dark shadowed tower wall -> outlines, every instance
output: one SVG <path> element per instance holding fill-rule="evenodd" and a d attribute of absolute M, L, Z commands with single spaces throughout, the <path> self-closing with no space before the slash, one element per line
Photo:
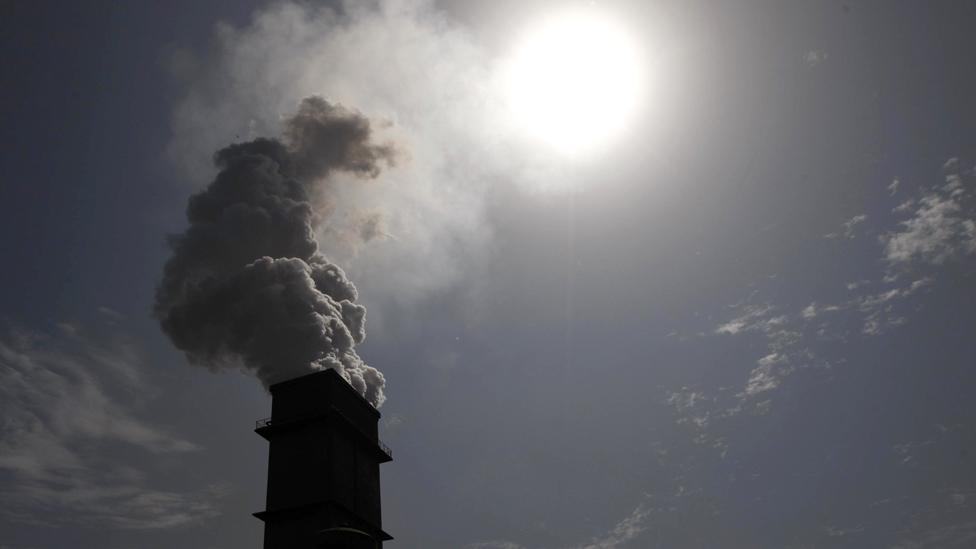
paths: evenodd
<path fill-rule="evenodd" d="M 272 385 L 272 417 L 258 422 L 256 432 L 270 442 L 266 510 L 254 514 L 265 523 L 264 549 L 303 549 L 310 548 L 349 549 L 380 549 L 383 541 L 393 539 L 382 530 L 379 464 L 392 460 L 391 453 L 378 439 L 378 421 L 381 414 L 335 371 L 330 369 Z"/>

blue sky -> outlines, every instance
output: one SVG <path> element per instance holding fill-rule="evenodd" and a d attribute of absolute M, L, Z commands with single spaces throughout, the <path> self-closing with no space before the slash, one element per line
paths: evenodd
<path fill-rule="evenodd" d="M 186 230 L 186 200 L 214 179 L 213 152 L 261 136 L 278 137 L 303 98 L 315 94 L 360 111 L 404 156 L 369 183 L 335 175 L 316 227 L 319 249 L 348 273 L 369 313 L 360 356 L 386 377 L 381 434 L 396 459 L 383 467 L 384 528 L 396 538 L 389 547 L 493 549 L 619 549 L 653 547 L 968 547 L 976 538 L 976 433 L 973 422 L 976 231 L 976 84 L 970 30 L 974 8 L 965 2 L 828 2 L 790 5 L 774 2 L 602 2 L 644 45 L 651 85 L 626 130 L 586 158 L 566 157 L 518 133 L 519 121 L 505 119 L 491 83 L 522 28 L 572 2 L 361 3 L 333 11 L 321 4 L 234 2 L 53 6 L 4 5 L 2 10 L 0 242 L 5 264 L 0 302 L 0 547 L 261 547 L 261 523 L 249 514 L 263 507 L 267 447 L 250 423 L 270 413 L 270 398 L 254 376 L 191 365 L 161 331 L 151 309 L 169 251 L 165 236 Z M 362 219 L 382 220 L 380 238 L 355 238 Z"/>

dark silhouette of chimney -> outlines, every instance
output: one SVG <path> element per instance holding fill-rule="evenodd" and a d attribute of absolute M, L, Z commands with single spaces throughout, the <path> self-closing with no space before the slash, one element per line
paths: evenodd
<path fill-rule="evenodd" d="M 256 432 L 270 442 L 266 510 L 253 514 L 265 523 L 264 549 L 380 549 L 383 541 L 393 539 L 381 528 L 381 512 L 379 464 L 392 461 L 391 451 L 379 441 L 377 425 L 381 414 L 335 371 L 330 369 L 272 385 L 272 417 L 257 422 Z"/>

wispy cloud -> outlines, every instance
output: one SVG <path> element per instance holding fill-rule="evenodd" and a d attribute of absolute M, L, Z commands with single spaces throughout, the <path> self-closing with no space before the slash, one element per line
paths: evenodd
<path fill-rule="evenodd" d="M 855 238 L 856 228 L 867 220 L 867 214 L 859 214 L 851 218 L 843 223 L 843 232 L 835 232 L 824 235 L 825 238 L 838 238 L 843 237 L 849 239 Z"/>
<path fill-rule="evenodd" d="M 862 326 L 862 333 L 866 335 L 880 335 L 889 327 L 903 325 L 908 319 L 895 311 L 894 302 L 908 298 L 922 289 L 928 287 L 932 282 L 932 278 L 924 277 L 899 287 L 895 287 L 879 293 L 869 294 L 857 297 L 848 304 L 855 307 L 864 314 Z"/>
<path fill-rule="evenodd" d="M 716 334 L 726 334 L 733 335 L 744 332 L 768 332 L 785 321 L 785 317 L 779 316 L 771 316 L 770 314 L 773 310 L 772 306 L 768 304 L 749 304 L 741 307 L 738 316 L 720 325 L 714 330 Z"/>
<path fill-rule="evenodd" d="M 181 454 L 194 451 L 198 447 L 139 417 L 139 400 L 152 392 L 143 378 L 143 364 L 135 344 L 123 338 L 94 338 L 75 325 L 62 324 L 58 333 L 51 335 L 14 328 L 0 335 L 0 469 L 8 473 L 0 487 L 0 512 L 14 520 L 52 524 L 81 522 L 119 528 L 166 528 L 214 516 L 219 489 L 211 487 L 195 493 L 182 493 L 154 488 L 148 472 L 119 457 L 132 449 L 149 457 Z"/>
<path fill-rule="evenodd" d="M 635 508 L 630 514 L 605 533 L 595 537 L 585 543 L 570 546 L 563 549 L 616 549 L 637 538 L 647 529 L 647 520 L 652 512 L 643 502 Z M 471 543 L 465 546 L 465 549 L 528 549 L 526 546 L 506 540 L 494 540 Z"/>
<path fill-rule="evenodd" d="M 972 203 L 972 194 L 967 183 L 971 183 L 971 171 L 960 170 L 958 159 L 951 159 L 943 166 L 946 173 L 944 183 L 925 193 L 917 200 L 908 200 L 894 209 L 895 213 L 910 213 L 908 219 L 901 221 L 898 229 L 882 235 L 885 258 L 891 265 L 901 265 L 913 262 L 940 264 L 951 258 L 976 253 L 976 210 Z"/>
<path fill-rule="evenodd" d="M 811 68 L 818 66 L 827 60 L 828 55 L 824 50 L 817 49 L 807 51 L 804 55 L 803 59 L 806 65 Z"/>
<path fill-rule="evenodd" d="M 887 187 L 888 192 L 889 190 L 889 195 L 894 196 L 898 192 L 900 185 L 900 180 L 896 178 Z"/>
<path fill-rule="evenodd" d="M 923 277 L 912 280 L 900 280 L 896 277 L 886 281 L 874 282 L 864 281 L 844 286 L 854 295 L 840 302 L 822 304 L 815 301 L 797 310 L 782 310 L 767 302 L 739 304 L 733 308 L 735 316 L 731 320 L 721 323 L 713 330 L 715 334 L 728 336 L 759 335 L 765 342 L 765 353 L 757 358 L 756 366 L 750 371 L 742 389 L 737 395 L 740 399 L 748 399 L 777 388 L 783 379 L 798 369 L 816 365 L 825 366 L 824 362 L 818 359 L 813 350 L 815 341 L 844 340 L 849 336 L 846 326 L 852 322 L 860 323 L 862 335 L 873 336 L 882 334 L 889 328 L 908 322 L 899 304 L 931 285 L 934 280 L 930 277 Z"/>
<path fill-rule="evenodd" d="M 737 396 L 742 399 L 747 399 L 775 388 L 780 384 L 780 379 L 794 370 L 793 357 L 808 357 L 810 352 L 799 347 L 802 336 L 798 322 L 808 318 L 814 305 L 797 314 L 784 314 L 768 303 L 760 304 L 743 304 L 738 307 L 738 315 L 731 320 L 718 326 L 715 330 L 715 334 L 734 335 L 753 333 L 762 335 L 766 342 L 766 354 L 757 360 L 757 366 L 751 371 L 743 389 Z"/>
<path fill-rule="evenodd" d="M 746 301 L 733 305 L 733 317 L 712 329 L 717 335 L 736 336 L 750 334 L 762 336 L 766 342 L 765 354 L 759 356 L 737 396 L 747 399 L 779 387 L 784 377 L 798 369 L 818 363 L 812 349 L 815 340 L 843 340 L 851 336 L 847 327 L 853 322 L 860 323 L 862 336 L 877 336 L 908 321 L 904 305 L 911 297 L 933 286 L 936 275 L 915 273 L 909 277 L 908 263 L 920 263 L 936 266 L 951 258 L 976 253 L 976 213 L 968 186 L 974 170 L 963 170 L 958 159 L 951 159 L 944 164 L 945 182 L 926 192 L 918 199 L 909 199 L 894 209 L 893 214 L 908 214 L 908 219 L 893 223 L 897 228 L 882 233 L 880 257 L 888 267 L 876 280 L 861 280 L 844 284 L 850 295 L 845 299 L 831 303 L 812 302 L 797 311 L 785 310 L 753 293 Z M 825 235 L 829 238 L 852 238 L 869 217 L 861 213 L 844 222 L 842 231 Z M 896 179 L 888 188 L 890 195 L 898 191 L 900 183 Z"/>
<path fill-rule="evenodd" d="M 509 541 L 499 540 L 479 542 L 466 545 L 464 549 L 525 549 L 524 546 Z"/>
<path fill-rule="evenodd" d="M 824 532 L 830 537 L 843 537 L 861 533 L 865 530 L 864 526 L 859 525 L 845 528 L 829 525 L 824 528 Z"/>
<path fill-rule="evenodd" d="M 746 397 L 751 397 L 763 392 L 774 389 L 779 385 L 781 377 L 789 373 L 792 369 L 789 356 L 785 353 L 781 352 L 773 352 L 757 360 L 758 366 L 750 372 L 750 375 L 745 388 L 741 394 Z"/>
<path fill-rule="evenodd" d="M 637 507 L 630 515 L 619 522 L 608 532 L 602 536 L 593 539 L 587 544 L 579 547 L 581 549 L 614 549 L 636 538 L 646 530 L 646 521 L 649 516 L 650 512 L 643 504 Z"/>
<path fill-rule="evenodd" d="M 745 299 L 732 304 L 703 335 L 749 340 L 750 347 L 757 347 L 752 364 L 726 365 L 739 373 L 740 385 L 713 387 L 702 385 L 665 390 L 665 403 L 675 412 L 676 422 L 689 428 L 692 443 L 713 447 L 724 460 L 736 440 L 728 437 L 734 418 L 747 415 L 756 416 L 770 413 L 776 394 L 792 376 L 803 370 L 830 370 L 844 362 L 844 357 L 826 357 L 831 351 L 823 344 L 842 345 L 854 338 L 874 338 L 908 323 L 922 296 L 937 286 L 943 263 L 976 254 L 976 206 L 972 201 L 971 185 L 976 169 L 962 169 L 958 159 L 950 159 L 944 166 L 945 181 L 934 187 L 923 188 L 916 198 L 903 198 L 890 217 L 869 218 L 874 227 L 868 227 L 869 217 L 863 213 L 843 222 L 843 230 L 828 236 L 852 238 L 858 229 L 883 235 L 877 243 L 876 273 L 853 279 L 840 279 L 828 298 L 808 301 L 805 306 L 783 306 L 754 288 Z M 894 446 L 901 464 L 911 466 L 918 442 Z M 888 186 L 888 196 L 907 193 L 897 179 Z M 834 528 L 829 535 L 838 536 L 856 532 L 850 529 Z"/>
<path fill-rule="evenodd" d="M 917 535 L 907 536 L 893 545 L 890 549 L 932 549 L 955 548 L 968 548 L 976 544 L 976 521 L 968 521 L 935 528 Z"/>

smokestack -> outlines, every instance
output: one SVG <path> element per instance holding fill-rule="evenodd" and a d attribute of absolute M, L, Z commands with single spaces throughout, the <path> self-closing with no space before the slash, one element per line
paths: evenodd
<path fill-rule="evenodd" d="M 218 172 L 213 182 L 188 200 L 186 231 L 168 239 L 172 252 L 157 290 L 154 311 L 164 331 L 191 363 L 212 368 L 242 369 L 255 375 L 272 392 L 272 418 L 259 422 L 256 432 L 270 442 L 266 510 L 255 514 L 265 523 L 265 549 L 303 549 L 307 548 L 376 549 L 391 537 L 381 529 L 379 464 L 393 459 L 377 437 L 378 408 L 384 401 L 385 376 L 362 360 L 355 347 L 364 341 L 366 308 L 357 302 L 358 291 L 342 270 L 321 254 L 317 237 L 321 224 L 336 206 L 335 175 L 342 173 L 361 179 L 377 178 L 382 164 L 392 165 L 397 153 L 391 145 L 374 143 L 370 122 L 360 113 L 314 96 L 305 98 L 294 115 L 283 121 L 283 136 L 233 144 L 214 154 Z M 380 230 L 377 218 L 362 237 Z"/>
<path fill-rule="evenodd" d="M 381 549 L 383 541 L 393 538 L 382 530 L 379 465 L 392 460 L 391 452 L 378 438 L 379 412 L 335 370 L 329 369 L 271 385 L 272 413 L 270 418 L 258 421 L 256 432 L 270 442 L 266 510 L 253 514 L 265 523 L 264 549 Z"/>

